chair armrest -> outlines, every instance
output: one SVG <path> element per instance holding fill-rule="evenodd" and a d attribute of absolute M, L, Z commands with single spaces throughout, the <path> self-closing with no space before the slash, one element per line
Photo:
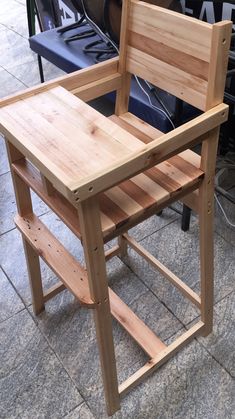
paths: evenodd
<path fill-rule="evenodd" d="M 179 153 L 195 145 L 200 143 L 206 139 L 210 131 L 219 126 L 227 120 L 229 106 L 222 103 L 201 115 L 170 132 L 165 134 L 148 144 L 144 146 L 142 150 L 131 154 L 126 158 L 118 161 L 115 165 L 111 166 L 104 171 L 95 174 L 95 177 L 85 178 L 82 184 L 73 185 L 70 190 L 70 198 L 76 207 L 81 201 L 113 187 L 125 180 L 130 178 Z"/>
<path fill-rule="evenodd" d="M 118 89 L 120 86 L 120 75 L 118 72 L 119 57 L 115 57 L 104 62 L 92 65 L 92 66 L 52 80 L 17 93 L 0 100 L 0 107 L 2 107 L 26 98 L 53 88 L 53 87 L 60 86 L 75 94 L 85 101 L 94 98 L 111 91 Z"/>

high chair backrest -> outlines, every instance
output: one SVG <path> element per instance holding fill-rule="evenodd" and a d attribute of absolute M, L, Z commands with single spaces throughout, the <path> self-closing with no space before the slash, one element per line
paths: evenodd
<path fill-rule="evenodd" d="M 230 44 L 231 28 L 231 22 L 227 21 L 220 22 L 213 25 L 198 20 L 142 1 L 134 0 L 123 0 L 123 6 L 121 39 L 120 48 L 120 66 L 119 71 L 126 77 L 121 89 L 128 89 L 128 73 L 134 74 L 141 78 L 146 79 L 154 85 L 168 92 L 201 110 L 205 111 L 222 102 L 224 90 L 227 64 L 227 55 Z M 127 100 L 124 93 L 118 100 L 123 102 L 122 107 Z"/>

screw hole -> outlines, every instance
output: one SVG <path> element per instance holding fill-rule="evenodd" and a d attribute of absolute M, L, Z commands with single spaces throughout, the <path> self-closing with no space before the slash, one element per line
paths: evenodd
<path fill-rule="evenodd" d="M 77 196 L 76 201 L 79 201 L 80 198 L 78 197 Z"/>
<path fill-rule="evenodd" d="M 81 281 L 83 281 L 83 278 L 80 278 Z"/>
<path fill-rule="evenodd" d="M 34 239 L 35 242 L 37 242 L 37 239 Z"/>
<path fill-rule="evenodd" d="M 94 249 L 95 253 L 98 249 L 96 246 Z"/>
<path fill-rule="evenodd" d="M 227 44 L 226 43 L 226 39 L 224 38 L 222 42 L 223 45 Z"/>
<path fill-rule="evenodd" d="M 89 192 L 92 192 L 93 190 L 93 186 L 89 187 Z"/>

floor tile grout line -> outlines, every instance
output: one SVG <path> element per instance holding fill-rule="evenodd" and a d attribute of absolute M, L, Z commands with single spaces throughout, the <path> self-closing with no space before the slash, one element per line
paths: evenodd
<path fill-rule="evenodd" d="M 219 360 L 215 357 L 203 343 L 199 339 L 199 337 L 196 337 L 197 342 L 202 346 L 205 350 L 220 367 L 233 379 L 235 378 Z"/>
<path fill-rule="evenodd" d="M 27 310 L 35 325 L 44 339 L 45 339 L 49 347 L 54 354 L 57 359 L 62 366 L 68 376 L 77 390 L 82 399 L 86 402 L 86 398 L 84 396 L 82 392 L 79 388 L 76 382 L 72 376 L 71 377 L 70 373 L 67 368 L 64 364 L 62 360 L 56 351 L 51 344 L 48 338 L 40 327 L 39 323 L 35 317 L 33 316 L 28 307 L 26 307 L 26 311 Z M 80 309 L 83 309 L 81 306 Z"/>
<path fill-rule="evenodd" d="M 20 309 L 14 313 L 12 314 L 8 317 L 2 320 L 0 320 L 0 325 L 9 320 L 12 318 L 25 310 L 26 310 L 26 309 L 25 305 L 22 309 Z"/>
<path fill-rule="evenodd" d="M 71 410 L 69 411 L 64 415 L 63 415 L 61 419 L 66 419 L 67 416 L 75 411 L 79 406 L 83 405 L 83 404 L 87 406 L 89 410 L 90 410 L 90 409 L 85 401 L 85 400 L 83 401 L 76 406 Z"/>
<path fill-rule="evenodd" d="M 215 230 L 215 231 L 217 235 L 221 238 L 227 243 L 233 247 L 235 247 L 235 244 L 231 243 L 227 238 L 223 237 L 223 235 L 217 231 L 216 227 Z"/>
<path fill-rule="evenodd" d="M 2 266 L 1 264 L 0 267 L 0 268 L 8 280 L 12 287 L 16 293 L 18 297 L 19 297 L 25 308 L 27 308 L 27 306 L 24 300 L 16 287 L 3 267 Z"/>
<path fill-rule="evenodd" d="M 160 231 L 166 227 L 167 227 L 173 223 L 177 221 L 178 221 L 179 217 L 179 214 L 177 217 L 177 214 L 175 219 L 174 217 L 171 221 L 167 222 L 168 223 L 164 225 L 159 228 L 158 228 L 149 234 L 148 234 L 140 239 L 139 240 L 135 240 L 139 243 L 147 238 L 152 236 L 154 234 Z M 155 216 L 157 216 L 156 213 Z"/>
<path fill-rule="evenodd" d="M 18 81 L 23 84 L 24 87 L 27 88 L 28 88 L 28 85 L 27 85 L 21 80 L 13 74 L 9 71 L 11 70 L 9 70 L 4 67 L 2 67 L 7 73 L 13 77 Z M 18 94 L 19 92 L 19 90 L 18 90 L 14 93 L 12 94 Z M 25 64 L 27 64 L 26 62 Z"/>
<path fill-rule="evenodd" d="M 28 36 L 27 38 L 25 37 L 21 34 L 15 30 L 5 24 L 1 22 L 0 23 L 1 25 L 8 30 L 12 32 L 13 32 L 18 35 L 25 40 L 28 40 Z M 20 4 L 19 2 L 18 4 Z"/>
<path fill-rule="evenodd" d="M 159 302 L 163 304 L 163 305 L 173 316 L 174 317 L 178 320 L 183 327 L 185 327 L 185 326 L 181 320 L 177 317 L 169 307 L 167 307 L 166 303 L 160 299 L 148 285 L 137 275 L 129 265 L 125 262 L 124 262 L 126 265 L 135 276 L 143 283 L 146 287 L 155 297 Z"/>
<path fill-rule="evenodd" d="M 0 178 L 2 176 L 10 173 L 10 170 L 7 171 L 2 173 L 0 173 Z"/>

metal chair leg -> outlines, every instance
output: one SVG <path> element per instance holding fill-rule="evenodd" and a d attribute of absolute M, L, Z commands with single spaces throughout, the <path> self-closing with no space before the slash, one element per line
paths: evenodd
<path fill-rule="evenodd" d="M 40 55 L 37 55 L 38 61 L 38 66 L 39 70 L 40 78 L 41 83 L 44 83 L 45 79 L 44 78 L 44 74 L 43 69 L 42 60 Z"/>
<path fill-rule="evenodd" d="M 181 225 L 181 229 L 184 231 L 188 231 L 190 226 L 191 209 L 185 205 L 183 205 L 183 211 Z"/>

